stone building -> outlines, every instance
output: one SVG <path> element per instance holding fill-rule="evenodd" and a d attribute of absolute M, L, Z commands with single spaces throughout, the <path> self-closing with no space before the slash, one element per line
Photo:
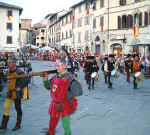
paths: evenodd
<path fill-rule="evenodd" d="M 1 2 L 0 3 L 0 32 L 1 30 L 0 35 L 0 51 L 3 52 L 16 52 L 18 47 L 19 47 L 19 40 L 20 42 L 19 37 L 20 16 L 21 14 L 23 9 L 21 7 L 5 3 Z"/>

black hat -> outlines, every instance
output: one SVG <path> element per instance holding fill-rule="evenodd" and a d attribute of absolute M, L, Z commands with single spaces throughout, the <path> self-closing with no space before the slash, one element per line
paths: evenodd
<path fill-rule="evenodd" d="M 111 54 L 108 56 L 114 58 L 114 54 Z"/>
<path fill-rule="evenodd" d="M 131 55 L 132 54 L 128 54 L 127 57 L 130 57 Z"/>
<path fill-rule="evenodd" d="M 88 56 L 85 58 L 90 59 L 94 59 L 96 57 L 92 56 Z"/>

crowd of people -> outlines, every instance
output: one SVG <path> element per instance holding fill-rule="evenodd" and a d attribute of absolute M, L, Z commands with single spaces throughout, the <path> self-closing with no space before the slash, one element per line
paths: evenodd
<path fill-rule="evenodd" d="M 70 116 L 77 108 L 78 102 L 76 98 L 77 96 L 81 96 L 83 93 L 82 89 L 82 85 L 77 80 L 76 72 L 82 69 L 84 73 L 84 78 L 88 87 L 90 91 L 95 89 L 95 81 L 101 79 L 98 77 L 100 69 L 103 73 L 104 81 L 110 90 L 113 86 L 112 78 L 114 77 L 118 78 L 120 74 L 126 75 L 126 80 L 129 84 L 131 81 L 131 75 L 133 78 L 133 88 L 136 89 L 138 88 L 138 82 L 143 80 L 143 76 L 150 76 L 150 56 L 144 57 L 139 56 L 138 54 L 134 55 L 129 54 L 125 56 L 116 56 L 112 54 L 103 56 L 90 56 L 85 54 L 69 53 L 64 49 L 62 47 L 62 50 L 57 52 L 52 55 L 52 58 L 44 59 L 52 61 L 56 63 L 57 74 L 50 79 L 48 74 L 43 75 L 43 84 L 46 89 L 50 90 L 50 94 L 52 99 L 49 109 L 50 119 L 48 133 L 47 131 L 46 135 L 54 135 L 56 127 L 60 118 L 61 118 L 63 127 L 66 135 L 71 135 L 70 122 Z M 0 69 L 0 91 L 2 91 L 2 83 L 4 80 L 8 87 L 5 100 L 4 109 L 0 130 L 6 130 L 9 119 L 10 112 L 10 108 L 13 102 L 15 105 L 15 109 L 17 113 L 17 118 L 15 127 L 11 130 L 15 131 L 21 128 L 22 117 L 23 113 L 22 114 L 21 100 L 23 96 L 23 89 L 29 85 L 30 81 L 30 77 L 19 78 L 8 80 L 7 77 L 10 76 L 14 76 L 26 73 L 30 73 L 32 71 L 32 67 L 30 62 L 28 62 L 28 59 L 21 59 L 25 62 L 25 66 L 21 66 L 24 68 L 22 71 L 18 65 L 17 67 L 17 58 L 13 55 L 3 57 L 1 54 L 0 59 L 1 64 Z M 8 69 L 6 73 L 4 73 L 4 68 Z"/>

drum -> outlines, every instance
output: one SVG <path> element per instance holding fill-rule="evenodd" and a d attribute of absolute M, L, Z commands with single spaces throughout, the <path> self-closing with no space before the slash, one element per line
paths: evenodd
<path fill-rule="evenodd" d="M 97 72 L 94 72 L 91 74 L 91 78 L 95 78 L 97 74 Z"/>
<path fill-rule="evenodd" d="M 101 78 L 97 72 L 93 72 L 91 75 L 91 78 L 95 79 L 97 81 L 101 80 Z"/>
<path fill-rule="evenodd" d="M 111 76 L 115 76 L 115 75 L 117 71 L 116 69 L 112 70 L 111 75 Z"/>
<path fill-rule="evenodd" d="M 137 72 L 136 71 L 135 76 L 138 82 L 139 81 L 144 81 L 144 76 L 141 72 Z"/>
<path fill-rule="evenodd" d="M 100 75 L 97 73 L 95 79 L 96 81 L 100 81 L 101 79 Z"/>
<path fill-rule="evenodd" d="M 111 73 L 111 76 L 117 78 L 119 78 L 120 74 L 115 68 Z"/>

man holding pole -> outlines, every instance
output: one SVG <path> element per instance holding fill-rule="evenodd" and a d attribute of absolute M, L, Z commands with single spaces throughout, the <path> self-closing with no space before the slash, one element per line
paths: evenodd
<path fill-rule="evenodd" d="M 65 135 L 71 135 L 70 120 L 70 116 L 77 108 L 77 101 L 76 96 L 78 96 L 82 95 L 82 88 L 79 82 L 76 80 L 75 79 L 71 73 L 67 72 L 66 68 L 66 64 L 67 64 L 66 60 L 63 56 L 63 58 L 56 59 L 56 68 L 58 73 L 53 77 L 49 80 L 48 79 L 48 75 L 45 75 L 43 78 L 43 82 L 46 89 L 50 90 L 50 94 L 52 99 L 52 101 L 49 108 L 50 120 L 49 125 L 49 129 L 46 135 L 54 135 L 56 127 L 60 118 L 62 119 L 62 123 L 65 133 Z"/>

